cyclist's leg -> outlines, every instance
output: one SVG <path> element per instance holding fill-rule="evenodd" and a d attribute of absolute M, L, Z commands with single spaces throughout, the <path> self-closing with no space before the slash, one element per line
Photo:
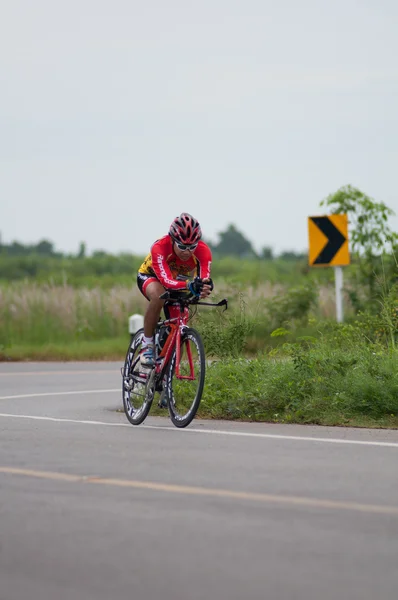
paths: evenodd
<path fill-rule="evenodd" d="M 148 282 L 148 284 L 145 288 L 145 295 L 149 301 L 149 303 L 144 318 L 144 335 L 147 337 L 153 337 L 156 325 L 160 318 L 161 311 L 164 304 L 164 300 L 160 300 L 159 297 L 165 290 L 158 280 L 153 280 Z"/>
<path fill-rule="evenodd" d="M 157 279 L 157 278 L 151 275 L 139 274 L 137 280 L 139 289 L 149 302 L 144 317 L 144 336 L 141 360 L 141 364 L 149 366 L 153 364 L 153 349 L 154 339 L 153 339 L 155 328 L 160 316 L 164 301 L 159 299 L 159 296 L 165 291 L 164 288 Z"/>
<path fill-rule="evenodd" d="M 164 304 L 164 300 L 160 300 L 159 296 L 164 293 L 165 289 L 155 276 L 143 274 L 139 273 L 137 279 L 138 286 L 141 292 L 149 302 L 144 317 L 144 333 L 145 337 L 153 337 L 156 325 L 159 319 L 162 308 Z"/>

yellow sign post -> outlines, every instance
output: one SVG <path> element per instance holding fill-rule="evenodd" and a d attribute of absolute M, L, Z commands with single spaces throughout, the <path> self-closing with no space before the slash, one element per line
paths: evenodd
<path fill-rule="evenodd" d="M 347 214 L 331 214 L 333 215 L 309 217 L 308 222 L 309 254 L 309 265 L 315 267 L 324 267 L 333 266 L 335 273 L 336 305 L 336 314 L 338 323 L 343 321 L 343 275 L 342 266 L 350 265 L 350 259 L 348 241 L 348 218 Z"/>

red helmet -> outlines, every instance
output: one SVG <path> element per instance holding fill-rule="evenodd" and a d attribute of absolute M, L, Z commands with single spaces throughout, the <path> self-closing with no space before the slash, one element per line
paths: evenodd
<path fill-rule="evenodd" d="M 175 218 L 170 226 L 169 233 L 173 240 L 186 244 L 195 244 L 201 239 L 202 235 L 200 224 L 194 217 L 187 213 L 181 213 L 181 215 Z"/>

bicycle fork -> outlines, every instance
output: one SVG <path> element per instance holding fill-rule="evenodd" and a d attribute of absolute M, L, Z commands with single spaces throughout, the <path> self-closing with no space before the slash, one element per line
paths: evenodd
<path fill-rule="evenodd" d="M 188 380 L 195 380 L 194 366 L 193 361 L 192 355 L 191 346 L 189 339 L 186 340 L 185 345 L 188 360 L 189 368 L 189 375 L 183 375 L 180 373 L 181 355 L 182 355 L 181 348 L 181 336 L 178 336 L 176 346 L 176 366 L 175 375 L 177 379 Z"/>

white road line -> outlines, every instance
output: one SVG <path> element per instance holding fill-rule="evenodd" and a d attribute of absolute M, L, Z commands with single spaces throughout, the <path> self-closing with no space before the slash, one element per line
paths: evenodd
<path fill-rule="evenodd" d="M 69 375 L 94 374 L 96 375 L 101 374 L 105 374 L 118 373 L 118 368 L 114 369 L 103 369 L 81 370 L 71 370 L 49 371 L 26 371 L 0 372 L 0 377 L 29 376 L 40 376 L 47 375 L 45 376 L 57 375 Z"/>
<path fill-rule="evenodd" d="M 138 429 L 164 430 L 184 433 L 195 433 L 254 438 L 286 440 L 308 442 L 370 446 L 387 447 L 398 449 L 398 442 L 389 442 L 328 438 L 282 435 L 250 432 L 207 429 L 200 429 L 192 427 L 181 429 L 169 426 L 140 425 Z M 113 427 L 124 427 L 135 428 L 128 423 L 116 423 L 88 420 L 81 420 L 39 416 L 0 413 L 0 418 L 17 418 L 55 422 L 64 423 L 71 423 L 89 425 L 95 425 Z"/>
<path fill-rule="evenodd" d="M 121 387 L 116 389 L 110 389 L 88 390 L 73 391 L 57 392 L 53 392 L 39 393 L 19 395 L 3 396 L 0 397 L 0 400 L 16 399 L 25 398 L 37 397 L 54 396 L 72 395 L 87 394 L 94 394 L 94 393 L 98 394 L 102 393 L 119 392 L 121 393 Z"/>
<path fill-rule="evenodd" d="M 0 413 L 0 417 L 9 418 L 18 418 L 36 420 L 48 421 L 53 422 L 82 424 L 87 425 L 98 425 L 114 427 L 133 427 L 128 423 L 114 423 L 98 421 L 88 420 L 80 420 L 60 418 L 39 416 L 25 415 L 12 414 Z M 169 427 L 168 429 L 172 430 L 173 428 Z"/>

